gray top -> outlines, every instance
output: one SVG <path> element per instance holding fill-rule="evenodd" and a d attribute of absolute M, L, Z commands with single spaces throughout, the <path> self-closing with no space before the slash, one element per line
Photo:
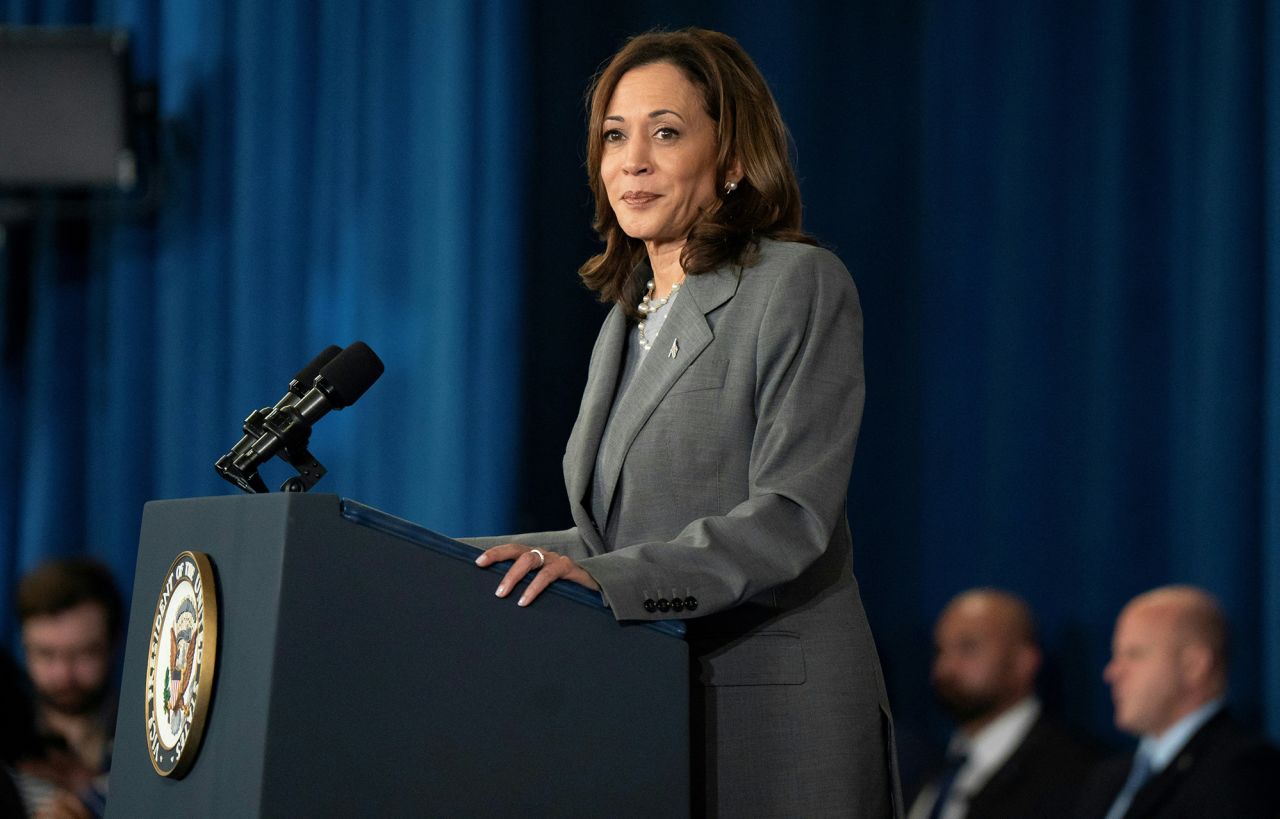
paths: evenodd
<path fill-rule="evenodd" d="M 573 528 L 503 537 L 570 556 L 593 577 L 618 620 L 684 619 L 695 676 L 690 694 L 706 741 L 705 813 L 724 816 L 901 816 L 891 721 L 877 654 L 852 571 L 852 539 L 844 507 L 863 404 L 862 319 L 854 283 L 836 256 L 811 245 L 763 240 L 750 263 L 688 277 L 654 347 L 620 391 L 636 327 L 617 306 L 606 317 L 592 355 L 580 411 L 564 455 L 564 474 Z"/>
<path fill-rule="evenodd" d="M 605 432 L 607 436 L 618 408 L 627 400 L 627 392 L 637 371 L 649 352 L 640 344 L 638 328 L 633 328 L 629 331 L 623 366 Z M 593 477 L 593 484 L 590 509 L 599 528 L 604 528 L 606 490 L 603 476 L 609 473 L 609 468 L 617 465 L 606 461 L 606 455 L 620 456 L 622 454 L 601 448 L 597 454 Z M 658 310 L 648 315 L 646 322 L 646 337 L 654 349 L 659 348 L 660 333 L 665 322 L 679 293 L 677 289 Z"/>

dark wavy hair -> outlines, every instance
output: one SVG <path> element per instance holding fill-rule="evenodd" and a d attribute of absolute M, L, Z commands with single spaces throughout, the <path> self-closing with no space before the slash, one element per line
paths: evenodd
<path fill-rule="evenodd" d="M 610 204 L 601 173 L 606 109 L 622 76 L 636 67 L 665 62 L 677 67 L 702 95 L 705 111 L 716 124 L 718 201 L 694 223 L 680 257 L 685 273 L 694 275 L 711 271 L 727 264 L 748 265 L 761 237 L 815 243 L 801 228 L 802 210 L 799 187 L 788 153 L 788 132 L 767 83 L 749 56 L 733 38 L 710 30 L 691 28 L 672 32 L 654 31 L 632 37 L 594 78 L 589 89 L 588 148 L 587 166 L 590 186 L 595 199 L 594 228 L 606 246 L 603 252 L 587 260 L 578 271 L 583 281 L 604 302 L 618 303 L 631 318 L 639 317 L 635 305 L 647 277 L 634 273 L 646 256 L 645 243 L 625 235 Z M 723 187 L 726 175 L 736 160 L 744 172 L 735 191 L 727 194 Z"/>
<path fill-rule="evenodd" d="M 92 558 L 78 557 L 49 560 L 22 578 L 17 589 L 16 607 L 20 622 L 24 624 L 33 617 L 57 615 L 76 607 L 85 602 L 95 603 L 104 610 L 111 639 L 116 640 L 122 636 L 124 606 L 119 590 L 108 567 Z"/>

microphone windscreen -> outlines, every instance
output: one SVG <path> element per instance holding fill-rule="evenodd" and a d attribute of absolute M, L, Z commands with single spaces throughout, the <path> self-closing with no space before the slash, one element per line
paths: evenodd
<path fill-rule="evenodd" d="M 315 379 L 324 367 L 334 359 L 343 350 L 339 346 L 331 344 L 318 354 L 295 375 L 289 386 L 289 391 L 300 397 L 304 395 L 311 387 Z"/>
<path fill-rule="evenodd" d="M 352 343 L 321 369 L 320 375 L 327 383 L 327 392 L 336 410 L 354 404 L 384 371 L 384 365 L 377 355 L 363 342 L 358 341 Z"/>

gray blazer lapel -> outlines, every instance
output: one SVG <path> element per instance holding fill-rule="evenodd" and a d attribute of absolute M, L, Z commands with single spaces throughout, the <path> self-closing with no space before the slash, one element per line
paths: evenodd
<path fill-rule="evenodd" d="M 657 337 L 616 408 L 608 439 L 598 445 L 607 448 L 604 475 L 606 521 L 596 521 L 602 529 L 607 528 L 607 519 L 626 454 L 638 433 L 676 381 L 710 343 L 714 336 L 705 316 L 732 297 L 738 285 L 739 272 L 737 267 L 700 275 L 687 277 Z M 612 372 L 616 381 L 616 366 Z"/>
<path fill-rule="evenodd" d="M 571 510 L 580 532 L 594 554 L 604 552 L 602 536 L 591 523 L 588 493 L 598 448 L 614 397 L 627 333 L 627 322 L 619 307 L 615 306 L 607 316 L 589 367 L 588 380 L 585 387 L 578 420 L 566 446 L 563 466 Z"/>

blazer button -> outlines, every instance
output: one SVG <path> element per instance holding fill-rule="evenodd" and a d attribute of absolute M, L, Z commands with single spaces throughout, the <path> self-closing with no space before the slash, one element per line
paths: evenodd
<path fill-rule="evenodd" d="M 657 609 L 657 605 L 653 599 L 646 599 L 642 604 L 644 609 L 648 612 L 652 613 Z"/>
<path fill-rule="evenodd" d="M 697 610 L 698 604 L 697 599 L 693 596 L 688 596 L 683 601 L 685 610 L 692 611 Z"/>
<path fill-rule="evenodd" d="M 684 608 L 684 601 L 680 598 L 676 597 L 671 600 L 671 609 L 675 612 L 681 612 Z"/>
<path fill-rule="evenodd" d="M 665 598 L 660 598 L 657 602 L 656 606 L 658 610 L 662 612 L 666 612 L 670 610 L 671 606 L 670 602 Z"/>

